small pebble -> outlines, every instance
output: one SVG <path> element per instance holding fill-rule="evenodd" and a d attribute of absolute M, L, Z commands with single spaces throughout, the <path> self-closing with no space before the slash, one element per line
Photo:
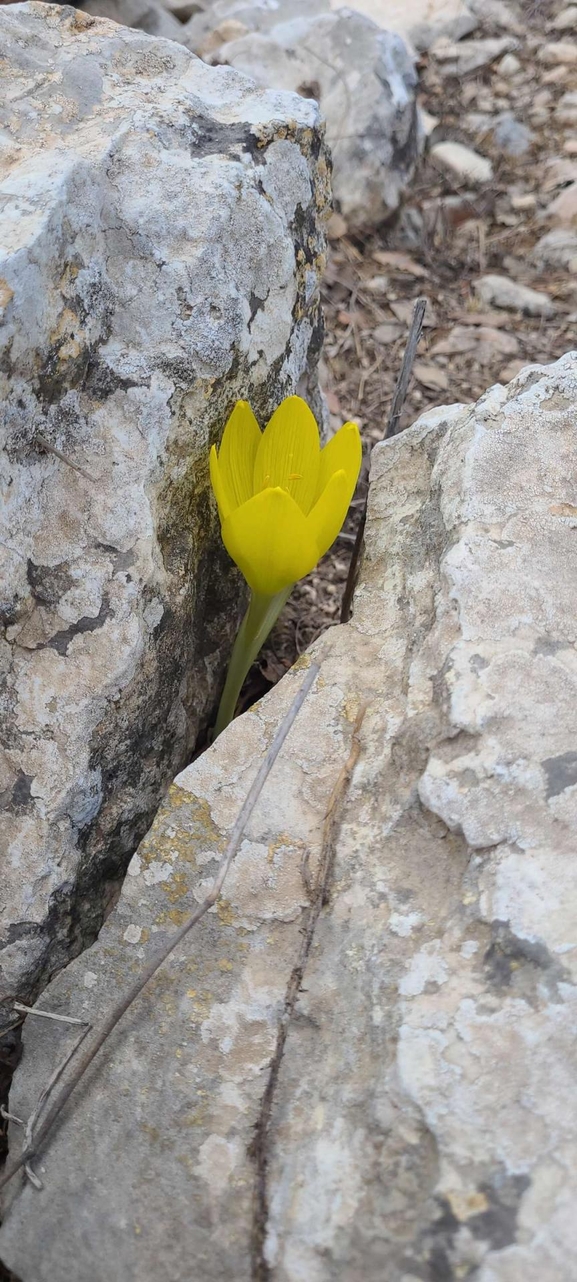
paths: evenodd
<path fill-rule="evenodd" d="M 551 30 L 562 31 L 570 30 L 577 27 L 577 6 L 571 5 L 564 9 L 554 18 L 550 24 Z"/>
<path fill-rule="evenodd" d="M 577 44 L 567 41 L 562 42 L 555 42 L 545 45 L 538 55 L 539 61 L 547 65 L 555 65 L 559 64 L 572 65 L 577 63 Z"/>
<path fill-rule="evenodd" d="M 475 290 L 483 303 L 512 311 L 518 311 L 526 315 L 535 316 L 552 316 L 555 312 L 555 308 L 550 298 L 546 293 L 534 290 L 507 277 L 495 274 L 490 274 L 480 278 L 474 285 Z"/>
<path fill-rule="evenodd" d="M 431 149 L 431 159 L 437 167 L 476 184 L 482 184 L 490 181 L 493 175 L 493 169 L 490 160 L 460 143 L 451 141 L 444 141 L 434 145 Z"/>
<path fill-rule="evenodd" d="M 521 69 L 521 64 L 517 57 L 511 53 L 506 54 L 498 65 L 498 70 L 501 76 L 508 79 L 517 74 Z"/>
<path fill-rule="evenodd" d="M 534 194 L 527 193 L 527 194 L 512 195 L 510 200 L 511 206 L 515 211 L 524 211 L 533 210 L 537 204 L 537 200 Z"/>
<path fill-rule="evenodd" d="M 543 85 L 556 84 L 560 84 L 566 82 L 569 76 L 569 68 L 565 66 L 561 65 L 548 70 L 541 77 Z"/>

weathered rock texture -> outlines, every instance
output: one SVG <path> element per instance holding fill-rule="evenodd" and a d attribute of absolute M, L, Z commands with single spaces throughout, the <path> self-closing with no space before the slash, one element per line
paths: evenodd
<path fill-rule="evenodd" d="M 49 1144 L 41 1162 L 44 1190 L 17 1189 L 0 1238 L 1 1255 L 24 1282 L 184 1279 L 292 1282 L 451 1282 L 572 1282 L 576 1274 L 577 1134 L 576 954 L 577 678 L 575 595 L 577 584 L 577 356 L 528 369 L 508 387 L 495 386 L 476 406 L 435 410 L 374 454 L 365 560 L 352 623 L 329 632 L 314 648 L 322 672 L 261 797 L 220 903 L 126 1018 Z M 46 1008 L 98 1020 L 161 936 L 178 924 L 201 896 L 267 743 L 302 678 L 296 670 L 181 775 L 133 862 L 118 906 L 94 946 L 53 983 L 42 999 Z M 262 1107 L 286 992 L 308 921 L 328 798 L 349 753 L 352 723 L 366 701 L 360 756 L 341 813 L 330 898 L 318 922 L 273 1095 L 271 1126 L 264 1150 L 248 1153 Z M 13 1088 L 12 1108 L 25 1117 L 67 1043 L 68 1033 L 39 1019 L 27 1021 L 24 1061 Z"/>
<path fill-rule="evenodd" d="M 150 824 L 164 787 L 189 758 L 191 746 L 212 702 L 243 594 L 222 550 L 208 487 L 207 454 L 237 396 L 248 397 L 263 419 L 313 366 L 320 337 L 317 285 L 323 261 L 322 221 L 327 201 L 327 175 L 315 105 L 283 94 L 265 94 L 233 70 L 207 68 L 185 49 L 58 6 L 28 4 L 0 8 L 3 99 L 2 172 L 2 452 L 0 464 L 0 765 L 3 994 L 28 995 L 99 927 L 108 888 Z"/>
<path fill-rule="evenodd" d="M 412 178 L 421 143 L 416 106 L 417 78 L 413 59 L 399 35 L 380 28 L 364 15 L 342 8 L 330 13 L 328 0 L 282 0 L 274 6 L 242 0 L 218 0 L 209 10 L 192 18 L 185 32 L 190 47 L 213 63 L 227 63 L 255 79 L 260 85 L 291 90 L 318 100 L 324 117 L 334 165 L 333 186 L 335 201 L 351 228 L 368 229 L 391 215 L 397 208 Z"/>

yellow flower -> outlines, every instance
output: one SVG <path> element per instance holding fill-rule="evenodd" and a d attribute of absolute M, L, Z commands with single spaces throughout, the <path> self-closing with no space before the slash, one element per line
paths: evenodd
<path fill-rule="evenodd" d="M 286 398 L 272 416 L 263 434 L 248 403 L 239 400 L 226 425 L 219 453 L 213 445 L 210 457 L 211 480 L 219 510 L 224 544 L 256 596 L 273 597 L 311 571 L 336 538 L 344 521 L 357 481 L 361 463 L 361 442 L 357 424 L 347 422 L 321 450 L 317 423 L 306 402 L 296 395 Z"/>

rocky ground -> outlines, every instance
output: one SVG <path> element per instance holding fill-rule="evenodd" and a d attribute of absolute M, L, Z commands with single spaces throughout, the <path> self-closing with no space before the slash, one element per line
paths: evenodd
<path fill-rule="evenodd" d="M 431 406 L 476 400 L 491 383 L 507 381 L 527 363 L 552 361 L 575 346 L 577 309 L 577 8 L 555 0 L 532 0 L 523 7 L 485 6 L 502 21 L 486 18 L 475 34 L 455 45 L 442 38 L 420 59 L 421 103 L 428 132 L 427 147 L 400 218 L 365 239 L 352 238 L 338 214 L 332 219 L 330 256 L 324 287 L 326 326 L 324 382 L 335 427 L 348 417 L 359 421 L 368 453 L 384 430 L 416 296 L 428 298 L 424 332 L 401 421 L 401 429 Z M 354 531 L 363 500 L 362 487 L 346 530 L 318 570 L 298 587 L 261 662 L 261 673 L 246 694 L 250 701 L 258 685 L 276 679 L 324 627 L 337 621 Z M 468 150 L 453 152 L 437 145 L 451 141 Z"/>

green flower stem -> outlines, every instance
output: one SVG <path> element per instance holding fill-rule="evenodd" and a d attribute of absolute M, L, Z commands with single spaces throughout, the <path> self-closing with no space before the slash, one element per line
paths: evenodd
<path fill-rule="evenodd" d="M 217 737 L 233 719 L 242 686 L 251 666 L 272 629 L 290 594 L 294 585 L 271 597 L 251 593 L 249 606 L 239 629 L 232 653 L 217 717 L 213 738 Z"/>

